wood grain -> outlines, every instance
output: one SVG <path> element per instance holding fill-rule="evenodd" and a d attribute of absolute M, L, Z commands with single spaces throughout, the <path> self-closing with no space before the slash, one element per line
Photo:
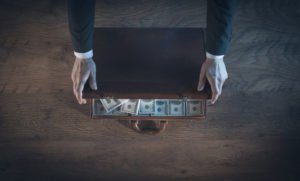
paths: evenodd
<path fill-rule="evenodd" d="M 2 0 L 0 8 L 0 149 L 0 180 L 239 180 L 284 180 L 295 181 L 300 179 L 300 131 L 300 81 L 300 1 L 292 0 L 240 1 L 234 24 L 233 38 L 230 50 L 225 58 L 229 76 L 218 104 L 208 106 L 207 120 L 203 122 L 192 121 L 180 122 L 170 122 L 165 132 L 157 135 L 139 135 L 130 128 L 126 121 L 93 120 L 89 119 L 89 106 L 78 105 L 73 95 L 70 75 L 74 58 L 71 47 L 67 21 L 67 5 L 65 1 L 56 1 L 20 0 L 16 1 Z M 113 0 L 97 1 L 96 26 L 107 27 L 205 27 L 206 1 L 200 0 L 133 0 L 129 1 Z"/>

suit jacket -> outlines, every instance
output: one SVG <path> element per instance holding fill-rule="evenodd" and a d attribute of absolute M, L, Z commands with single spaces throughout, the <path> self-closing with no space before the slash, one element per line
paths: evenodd
<path fill-rule="evenodd" d="M 214 55 L 224 55 L 228 50 L 232 35 L 232 22 L 234 14 L 236 7 L 236 0 L 207 0 L 207 17 L 206 40 L 206 51 Z M 68 4 L 68 8 L 69 30 L 71 35 L 72 43 L 75 52 L 82 53 L 89 51 L 93 49 L 93 34 L 94 26 L 95 6 L 96 0 L 69 0 Z"/>

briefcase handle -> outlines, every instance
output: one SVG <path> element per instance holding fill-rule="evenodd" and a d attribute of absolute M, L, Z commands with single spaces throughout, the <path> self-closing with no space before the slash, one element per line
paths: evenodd
<path fill-rule="evenodd" d="M 144 134 L 157 134 L 165 131 L 166 127 L 167 127 L 168 121 L 162 120 L 158 121 L 158 124 L 156 124 L 156 128 L 154 129 L 148 130 L 150 129 L 141 129 L 139 125 L 139 124 L 141 120 L 130 120 L 130 124 L 133 130 L 134 130 L 139 133 Z"/>

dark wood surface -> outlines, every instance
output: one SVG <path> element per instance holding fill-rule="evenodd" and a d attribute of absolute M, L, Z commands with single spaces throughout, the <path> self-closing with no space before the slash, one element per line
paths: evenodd
<path fill-rule="evenodd" d="M 0 137 L 0 180 L 157 180 L 271 180 L 294 181 L 299 180 L 300 142 L 300 61 L 300 1 L 296 0 L 262 0 L 240 1 L 234 24 L 234 34 L 230 50 L 225 58 L 229 76 L 219 101 L 214 105 L 208 105 L 208 117 L 206 121 L 169 122 L 165 133 L 154 135 L 141 135 L 135 132 L 123 121 L 99 120 L 91 120 L 89 116 L 89 106 L 78 105 L 72 93 L 72 86 L 70 75 L 74 59 L 67 27 L 66 1 L 43 1 L 33 0 L 19 1 L 2 0 L 0 7 Z M 130 1 L 114 0 L 99 1 L 97 5 L 96 26 L 108 27 L 205 27 L 206 2 L 201 0 L 134 0 Z"/>
<path fill-rule="evenodd" d="M 204 30 L 200 28 L 96 28 L 94 32 L 94 59 L 95 63 L 98 68 L 97 77 L 97 83 L 101 88 L 96 91 L 92 91 L 87 85 L 84 92 L 84 97 L 89 98 L 99 98 L 103 97 L 124 98 L 164 99 L 165 98 L 173 99 L 182 98 L 188 98 L 209 99 L 211 94 L 208 86 L 201 92 L 197 91 L 198 80 L 201 66 L 205 59 L 204 40 Z"/>

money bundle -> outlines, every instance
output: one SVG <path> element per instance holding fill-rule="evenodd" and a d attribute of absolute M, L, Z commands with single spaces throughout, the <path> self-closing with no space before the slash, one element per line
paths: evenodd
<path fill-rule="evenodd" d="M 120 106 L 111 111 L 112 115 L 115 116 L 125 116 L 128 114 L 121 111 L 121 106 Z"/>
<path fill-rule="evenodd" d="M 155 103 L 154 99 L 141 99 L 140 102 L 139 112 L 138 113 L 139 115 L 152 114 L 155 112 Z"/>
<path fill-rule="evenodd" d="M 172 116 L 185 116 L 185 102 L 183 100 L 179 99 L 173 99 L 169 101 L 169 115 Z"/>
<path fill-rule="evenodd" d="M 93 109 L 94 114 L 101 115 L 112 115 L 112 112 L 107 112 L 100 100 L 101 99 L 93 99 L 93 106 L 94 104 Z"/>
<path fill-rule="evenodd" d="M 186 101 L 186 112 L 187 116 L 199 116 L 204 114 L 203 109 L 203 102 L 204 101 L 200 100 L 191 99 Z"/>
<path fill-rule="evenodd" d="M 110 112 L 120 106 L 124 103 L 128 101 L 128 99 L 111 99 L 108 98 L 104 99 L 100 99 L 100 100 L 102 104 L 108 113 L 109 112 Z"/>
<path fill-rule="evenodd" d="M 164 116 L 168 115 L 168 107 L 169 107 L 168 103 L 169 103 L 168 99 L 156 99 L 155 102 L 155 111 L 153 115 L 156 116 Z"/>
<path fill-rule="evenodd" d="M 123 104 L 122 105 L 120 109 L 121 109 L 121 112 L 125 113 L 134 114 L 132 115 L 137 115 L 139 110 L 140 100 L 138 99 L 131 99 L 129 100 Z"/>

